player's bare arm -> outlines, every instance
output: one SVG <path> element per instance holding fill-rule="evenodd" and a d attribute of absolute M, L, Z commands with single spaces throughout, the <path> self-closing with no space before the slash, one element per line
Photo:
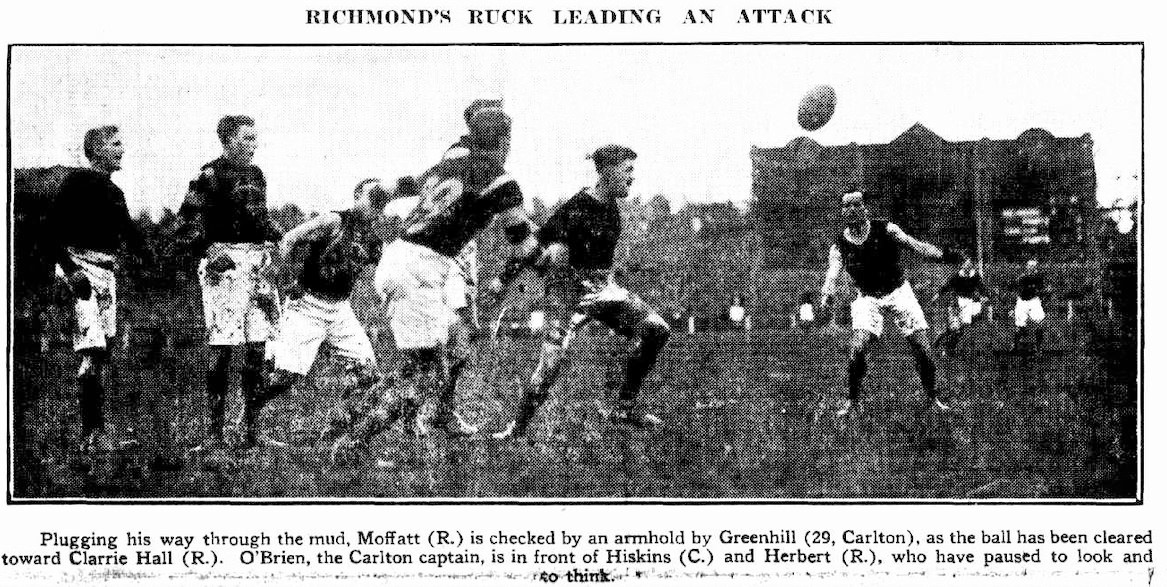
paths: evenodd
<path fill-rule="evenodd" d="M 821 292 L 820 306 L 824 307 L 828 305 L 830 299 L 836 294 L 837 281 L 843 266 L 842 254 L 837 246 L 832 245 L 828 255 L 828 264 Z"/>
<path fill-rule="evenodd" d="M 333 231 L 340 225 L 341 217 L 333 211 L 320 215 L 307 221 L 287 232 L 279 242 L 279 256 L 283 259 L 289 259 L 299 245 L 309 242 Z"/>

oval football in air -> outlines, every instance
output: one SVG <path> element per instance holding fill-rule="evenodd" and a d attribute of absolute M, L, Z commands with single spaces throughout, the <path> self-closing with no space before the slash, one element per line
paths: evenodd
<path fill-rule="evenodd" d="M 813 131 L 823 127 L 831 118 L 836 108 L 836 95 L 834 89 L 828 85 L 819 85 L 809 90 L 801 100 L 798 110 L 798 124 L 807 131 Z"/>

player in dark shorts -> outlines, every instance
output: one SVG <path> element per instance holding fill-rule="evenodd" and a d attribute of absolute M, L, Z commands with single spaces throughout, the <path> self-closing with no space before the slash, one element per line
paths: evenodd
<path fill-rule="evenodd" d="M 987 292 L 981 273 L 976 268 L 971 259 L 966 259 L 959 270 L 938 290 L 935 299 L 950 292 L 955 296 L 953 303 L 948 306 L 948 329 L 937 338 L 935 345 L 943 352 L 952 353 L 970 325 L 983 314 L 983 302 Z"/>
<path fill-rule="evenodd" d="M 652 427 L 660 424 L 659 418 L 638 408 L 636 399 L 642 384 L 670 337 L 670 329 L 666 321 L 640 298 L 615 282 L 612 269 L 616 247 L 620 238 L 622 223 L 618 200 L 627 196 L 634 176 L 635 152 L 625 146 L 609 145 L 598 149 L 591 155 L 599 178 L 595 186 L 583 189 L 560 206 L 537 233 L 535 244 L 510 263 L 491 289 L 500 293 L 524 266 L 531 266 L 544 275 L 548 295 L 563 319 L 550 329 L 542 346 L 539 362 L 526 388 L 516 418 L 493 437 L 501 439 L 524 435 L 532 419 L 565 367 L 569 345 L 581 327 L 594 319 L 633 341 L 617 409 L 609 413 L 610 420 L 639 427 Z"/>
<path fill-rule="evenodd" d="M 266 342 L 274 336 L 279 310 L 278 291 L 271 281 L 272 251 L 283 234 L 268 215 L 265 176 L 253 162 L 257 139 L 254 120 L 246 116 L 225 116 L 218 122 L 217 133 L 223 148 L 222 156 L 203 166 L 197 178 L 192 181 L 179 214 L 183 223 L 180 240 L 202 258 L 198 271 L 202 293 L 208 344 L 212 347 L 206 380 L 209 409 L 209 444 L 219 446 L 223 440 L 229 373 L 233 348 L 245 349 L 241 380 L 244 407 L 254 405 L 253 397 L 263 392 L 263 365 Z"/>
<path fill-rule="evenodd" d="M 389 197 L 375 178 L 359 182 L 354 191 L 354 203 L 351 209 L 322 214 L 289 231 L 280 242 L 280 256 L 298 286 L 291 295 L 280 324 L 277 338 L 271 343 L 272 367 L 267 373 L 265 392 L 251 397 L 251 403 L 245 411 L 245 443 L 256 444 L 257 432 L 256 419 L 262 407 L 301 381 L 316 359 L 321 344 L 327 343 L 348 362 L 350 385 L 345 391 L 346 406 L 357 390 L 367 389 L 379 380 L 374 352 L 366 332 L 354 313 L 350 301 L 354 283 L 361 271 L 375 260 L 374 246 L 378 249 L 381 241 L 371 238 L 371 231 Z M 350 420 L 348 408 L 334 411 L 333 421 L 342 424 Z"/>
<path fill-rule="evenodd" d="M 84 452 L 104 452 L 116 448 L 105 429 L 103 368 L 109 359 L 109 349 L 117 331 L 117 307 L 116 288 L 119 252 L 124 247 L 144 260 L 147 265 L 152 257 L 138 228 L 130 218 L 123 192 L 111 179 L 111 174 L 120 169 L 124 150 L 119 130 L 114 125 L 90 129 L 84 137 L 84 152 L 91 167 L 74 171 L 63 180 L 49 214 L 52 229 L 49 237 L 56 241 L 56 261 L 74 297 L 74 348 L 82 360 L 77 375 L 79 389 L 82 447 Z"/>
<path fill-rule="evenodd" d="M 909 342 L 925 393 L 938 410 L 950 409 L 937 395 L 935 387 L 935 365 L 929 340 L 926 320 L 911 285 L 905 278 L 899 257 L 900 247 L 907 247 L 923 257 L 954 264 L 963 260 L 959 253 L 943 250 L 931 244 L 915 239 L 891 222 L 871 219 L 861 192 L 851 192 L 842 197 L 842 218 L 844 225 L 829 253 L 829 262 L 822 290 L 821 304 L 825 312 L 834 297 L 838 275 L 844 267 L 855 284 L 857 295 L 851 306 L 853 336 L 850 340 L 848 374 L 849 396 L 837 414 L 844 415 L 858 407 L 866 368 L 866 354 L 871 343 L 882 335 L 884 314 L 889 314 Z"/>
<path fill-rule="evenodd" d="M 1012 351 L 1016 352 L 1022 349 L 1024 340 L 1028 334 L 1032 331 L 1034 349 L 1040 349 L 1043 343 L 1044 335 L 1044 328 L 1043 323 L 1046 316 L 1043 306 L 1042 299 L 1046 294 L 1045 276 L 1038 269 L 1038 263 L 1036 259 L 1030 259 L 1026 264 L 1024 272 L 1017 278 L 1015 286 L 1017 297 L 1014 311 L 1015 331 Z"/>

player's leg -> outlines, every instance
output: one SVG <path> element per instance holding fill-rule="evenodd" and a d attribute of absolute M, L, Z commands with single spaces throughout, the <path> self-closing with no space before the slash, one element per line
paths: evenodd
<path fill-rule="evenodd" d="M 77 374 L 81 425 L 82 448 L 86 451 L 102 451 L 112 449 L 112 444 L 104 433 L 104 399 L 105 393 L 103 377 L 104 366 L 107 361 L 109 345 L 116 333 L 113 321 L 116 313 L 112 300 L 112 274 L 79 259 L 75 258 L 79 267 L 84 270 L 91 286 L 90 298 L 75 301 L 74 306 L 75 317 L 74 348 L 81 360 Z"/>
<path fill-rule="evenodd" d="M 363 327 L 356 317 L 349 302 L 335 303 L 327 325 L 326 340 L 347 363 L 345 385 L 340 403 L 330 411 L 328 428 L 321 433 L 321 439 L 334 439 L 352 428 L 353 424 L 366 414 L 365 405 L 371 401 L 379 403 L 378 398 L 369 397 L 368 391 L 383 380 L 377 366 L 373 347 Z"/>
<path fill-rule="evenodd" d="M 907 282 L 887 297 L 887 310 L 891 313 L 897 326 L 909 343 L 923 388 L 927 396 L 939 409 L 949 409 L 936 396 L 936 367 L 930 342 L 927 333 L 928 326 L 922 309 L 910 285 Z"/>
<path fill-rule="evenodd" d="M 1045 331 L 1044 320 L 1046 316 L 1040 298 L 1034 298 L 1032 301 L 1032 308 L 1030 313 L 1031 323 L 1034 335 L 1034 350 L 1039 351 L 1043 348 Z"/>
<path fill-rule="evenodd" d="M 670 330 L 665 320 L 654 311 L 638 296 L 629 292 L 615 283 L 609 281 L 599 292 L 584 299 L 580 306 L 596 319 L 631 340 L 631 346 L 626 365 L 625 376 L 620 392 L 617 410 L 610 415 L 613 420 L 642 427 L 654 426 L 660 423 L 659 418 L 643 411 L 637 405 L 636 399 L 644 380 L 655 365 L 660 353 L 669 340 Z"/>
<path fill-rule="evenodd" d="M 877 338 L 874 334 L 867 330 L 854 329 L 848 347 L 848 365 L 847 369 L 848 397 L 843 405 L 838 411 L 838 415 L 845 415 L 853 408 L 857 408 L 862 397 L 863 382 L 867 371 L 867 354 L 869 346 Z"/>
<path fill-rule="evenodd" d="M 271 358 L 269 368 L 264 370 L 262 384 L 245 405 L 245 419 L 247 426 L 247 443 L 255 443 L 256 420 L 263 407 L 272 400 L 286 393 L 301 381 L 309 371 L 317 356 L 320 346 L 328 336 L 330 309 L 324 301 L 305 295 L 291 302 L 281 319 L 276 339 L 270 343 Z"/>
<path fill-rule="evenodd" d="M 538 363 L 530 379 L 524 389 L 524 394 L 515 418 L 507 426 L 504 430 L 493 435 L 497 440 L 525 435 L 531 421 L 541 406 L 549 397 L 551 388 L 555 385 L 559 377 L 568 365 L 568 349 L 575 332 L 589 319 L 583 314 L 576 314 L 570 321 L 567 327 L 557 327 L 549 329 L 541 346 Z"/>
<path fill-rule="evenodd" d="M 632 346 L 628 360 L 625 379 L 621 388 L 619 398 L 619 411 L 614 415 L 619 421 L 642 427 L 649 427 L 659 425 L 660 419 L 637 406 L 637 397 L 645 378 L 655 365 L 661 352 L 667 344 L 671 334 L 670 329 L 664 319 L 654 312 L 639 321 L 633 328 Z"/>
<path fill-rule="evenodd" d="M 943 410 L 949 409 L 948 405 L 936 395 L 936 367 L 929 341 L 924 331 L 917 331 L 907 336 L 924 392 L 937 408 Z"/>
<path fill-rule="evenodd" d="M 111 450 L 112 445 L 104 433 L 104 403 L 103 368 L 109 353 L 103 348 L 88 348 L 78 351 L 81 361 L 78 373 L 79 402 L 81 425 L 82 449 L 87 452 L 101 452 Z"/>
<path fill-rule="evenodd" d="M 1028 312 L 1028 304 L 1023 300 L 1017 297 L 1014 310 L 1014 320 L 1015 328 L 1013 342 L 1011 352 L 1020 352 L 1023 347 L 1022 345 L 1027 331 L 1027 326 L 1029 321 Z"/>
<path fill-rule="evenodd" d="M 205 257 L 200 263 L 198 272 L 203 302 L 208 344 L 208 363 L 206 373 L 206 386 L 209 417 L 208 434 L 211 443 L 222 442 L 225 421 L 226 399 L 228 393 L 229 373 L 233 349 L 245 342 L 246 315 L 250 302 L 250 296 L 241 279 L 238 265 L 243 260 L 232 250 L 222 250 L 236 264 L 236 268 L 224 271 L 216 271 L 208 267 L 208 261 Z"/>
<path fill-rule="evenodd" d="M 862 396 L 862 388 L 867 369 L 867 354 L 870 344 L 883 333 L 883 316 L 876 299 L 869 296 L 860 295 L 851 303 L 852 333 L 848 346 L 848 365 L 847 369 L 848 397 L 836 414 L 846 415 L 853 407 L 857 407 Z"/>
<path fill-rule="evenodd" d="M 226 399 L 228 391 L 229 371 L 234 345 L 209 345 L 209 359 L 206 378 L 209 418 L 208 434 L 212 442 L 222 441 L 225 421 Z"/>
<path fill-rule="evenodd" d="M 471 308 L 465 307 L 459 309 L 449 328 L 449 332 L 444 349 L 444 359 L 438 383 L 436 407 L 431 423 L 455 435 L 466 436 L 477 434 L 477 428 L 465 422 L 454 408 L 458 381 L 469 363 L 472 350 L 472 340 L 474 336 Z"/>

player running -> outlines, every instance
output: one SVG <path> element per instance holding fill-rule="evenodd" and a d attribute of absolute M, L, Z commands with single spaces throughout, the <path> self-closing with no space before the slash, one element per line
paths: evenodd
<path fill-rule="evenodd" d="M 841 215 L 844 226 L 831 249 L 820 302 L 825 311 L 835 294 L 837 278 L 844 267 L 859 291 L 851 306 L 853 335 L 850 341 L 848 373 L 849 397 L 837 414 L 844 415 L 858 407 L 866 368 L 866 354 L 871 343 L 883 333 L 884 314 L 889 314 L 909 342 L 924 391 L 935 407 L 943 411 L 950 408 L 937 397 L 935 386 L 935 364 L 929 342 L 926 319 L 909 282 L 905 279 L 899 256 L 900 247 L 906 247 L 927 258 L 953 263 L 963 260 L 959 254 L 913 238 L 896 225 L 885 220 L 872 220 L 862 193 L 857 191 L 843 195 Z"/>
<path fill-rule="evenodd" d="M 89 130 L 84 137 L 84 153 L 91 167 L 73 171 L 63 180 L 49 215 L 52 230 L 49 236 L 56 241 L 55 260 L 74 298 L 74 348 L 81 360 L 77 374 L 83 451 L 88 453 L 109 451 L 115 447 L 105 430 L 103 368 L 109 359 L 109 347 L 117 332 L 117 304 L 116 289 L 119 249 L 123 246 L 143 259 L 142 265 L 150 264 L 151 255 L 140 232 L 130 217 L 123 192 L 111 179 L 111 174 L 121 169 L 124 148 L 118 127 L 104 126 Z"/>
<path fill-rule="evenodd" d="M 454 308 L 465 300 L 453 300 L 447 288 L 452 274 L 458 271 L 457 257 L 496 216 L 504 218 L 507 226 L 526 227 L 528 222 L 523 212 L 523 197 L 517 182 L 507 174 L 504 167 L 510 148 L 511 118 L 499 108 L 483 107 L 471 114 L 465 154 L 451 154 L 418 178 L 420 196 L 418 205 L 406 218 L 401 237 L 386 246 L 374 277 L 375 289 L 387 300 L 389 320 L 396 344 L 405 356 L 400 375 L 404 388 L 404 396 L 379 406 L 354 426 L 351 438 L 342 437 L 337 443 L 362 444 L 400 418 L 412 419 L 413 430 L 423 436 L 435 427 L 457 437 L 477 434 L 477 429 L 463 421 L 453 408 L 457 379 L 467 357 L 445 357 Z M 520 242 L 527 236 L 520 228 L 507 235 L 512 242 Z"/>
<path fill-rule="evenodd" d="M 1015 329 L 1012 352 L 1018 352 L 1023 348 L 1022 343 L 1027 334 L 1033 332 L 1033 349 L 1038 350 L 1042 347 L 1044 336 L 1044 329 L 1043 322 L 1046 316 L 1042 302 L 1042 297 L 1046 295 L 1045 277 L 1038 269 L 1038 262 L 1035 258 L 1027 261 L 1024 272 L 1017 278 L 1015 288 L 1017 292 L 1017 297 L 1014 311 Z"/>
<path fill-rule="evenodd" d="M 935 345 L 944 353 L 952 353 L 970 325 L 982 315 L 984 298 L 988 294 L 982 278 L 971 259 L 965 259 L 961 267 L 938 291 L 934 300 L 949 292 L 955 295 L 955 302 L 948 307 L 949 328 L 937 338 Z"/>
<path fill-rule="evenodd" d="M 541 350 L 539 362 L 526 388 L 516 418 L 493 437 L 501 439 L 524 435 L 533 417 L 566 365 L 568 347 L 581 327 L 591 320 L 597 320 L 633 342 L 617 409 L 608 415 L 612 421 L 640 427 L 652 427 L 660 424 L 659 418 L 638 408 L 636 399 L 644 379 L 654 366 L 671 333 L 667 322 L 641 299 L 614 282 L 612 267 L 622 223 L 618 200 L 627 197 L 634 178 L 635 152 L 625 146 L 609 145 L 597 149 L 591 156 L 599 178 L 595 186 L 583 189 L 560 206 L 537 233 L 535 246 L 521 249 L 519 257 L 510 263 L 491 289 L 500 293 L 525 265 L 533 266 L 546 276 L 548 297 L 557 298 L 560 304 L 551 304 L 570 313 L 558 324 L 567 325 L 549 329 Z"/>
<path fill-rule="evenodd" d="M 245 444 L 256 444 L 258 414 L 266 403 L 283 394 L 303 379 L 316 359 L 321 344 L 327 342 L 347 362 L 353 385 L 345 390 L 346 405 L 354 391 L 370 387 L 379 380 L 373 348 L 365 331 L 354 313 L 350 300 L 355 280 L 365 266 L 375 261 L 370 233 L 389 197 L 377 179 L 366 179 L 356 185 L 352 209 L 322 214 L 289 231 L 279 243 L 279 257 L 294 274 L 300 290 L 287 305 L 276 339 L 271 344 L 273 369 L 268 372 L 265 390 L 249 398 L 250 404 L 245 412 Z M 342 409 L 333 414 L 342 422 L 348 420 L 348 409 Z M 296 255 L 298 249 L 306 249 L 303 255 Z"/>
<path fill-rule="evenodd" d="M 263 392 L 263 364 L 266 342 L 272 338 L 278 321 L 279 303 L 276 287 L 270 280 L 271 253 L 282 232 L 268 216 L 265 175 L 252 162 L 258 144 L 254 120 L 247 116 L 225 116 L 218 122 L 217 133 L 223 147 L 223 155 L 202 167 L 198 177 L 192 181 L 180 213 L 184 223 L 182 241 L 203 257 L 198 268 L 209 345 L 213 348 L 206 377 L 209 409 L 209 438 L 212 445 L 222 444 L 232 350 L 241 346 L 245 350 L 241 378 L 245 422 L 254 421 L 255 397 Z"/>

